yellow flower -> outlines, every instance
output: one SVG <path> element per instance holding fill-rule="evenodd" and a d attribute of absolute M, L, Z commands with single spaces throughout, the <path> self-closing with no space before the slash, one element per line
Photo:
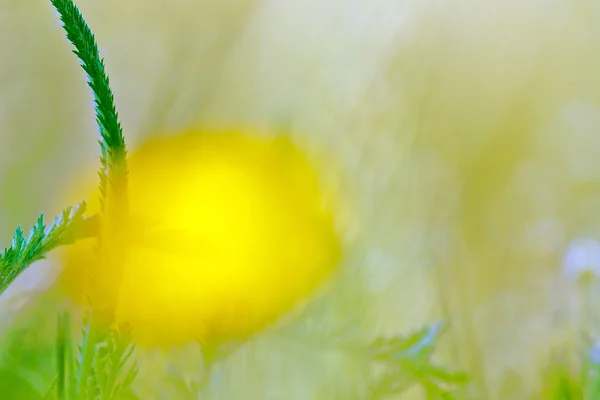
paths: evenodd
<path fill-rule="evenodd" d="M 320 190 L 317 174 L 303 155 L 285 139 L 267 140 L 250 138 L 240 133 L 206 134 L 194 132 L 147 143 L 129 156 L 129 196 L 131 217 L 142 224 L 130 236 L 122 279 L 114 278 L 114 286 L 118 287 L 117 320 L 129 322 L 139 344 L 168 345 L 194 340 L 220 340 L 244 337 L 261 329 L 311 294 L 337 267 L 341 253 L 330 205 Z M 62 250 L 65 267 L 63 286 L 76 301 L 84 301 L 87 286 L 86 266 L 92 266 L 92 275 L 102 273 L 102 266 L 95 263 L 95 239 L 86 239 Z M 98 212 L 97 193 L 89 194 L 89 213 Z M 105 277 L 101 281 L 111 282 L 112 277 Z"/>

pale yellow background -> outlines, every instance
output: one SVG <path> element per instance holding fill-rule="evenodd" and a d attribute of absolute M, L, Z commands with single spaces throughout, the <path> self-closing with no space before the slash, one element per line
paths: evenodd
<path fill-rule="evenodd" d="M 96 35 L 110 75 L 128 144 L 133 148 L 145 138 L 203 123 L 224 124 L 251 123 L 263 128 L 290 127 L 297 144 L 316 157 L 328 156 L 324 173 L 337 181 L 352 205 L 340 211 L 351 267 L 363 272 L 359 282 L 367 296 L 359 313 L 365 334 L 404 332 L 441 317 L 449 318 L 453 326 L 442 349 L 448 364 L 471 371 L 490 399 L 528 399 L 536 389 L 538 374 L 554 344 L 572 341 L 579 308 L 577 288 L 562 276 L 561 259 L 570 239 L 580 236 L 599 237 L 600 107 L 600 11 L 592 1 L 444 0 L 268 0 L 264 1 L 222 0 L 83 0 L 78 3 Z M 98 154 L 90 93 L 48 1 L 0 0 L 0 240 L 7 244 L 17 223 L 30 225 L 39 211 L 58 212 L 59 188 Z M 228 399 L 332 399 L 330 390 L 357 383 L 347 361 L 316 348 L 298 348 L 264 337 L 226 363 L 214 393 Z"/>

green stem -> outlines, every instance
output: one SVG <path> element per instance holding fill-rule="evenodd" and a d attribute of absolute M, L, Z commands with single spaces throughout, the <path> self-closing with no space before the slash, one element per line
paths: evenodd
<path fill-rule="evenodd" d="M 94 351 L 96 343 L 93 327 L 93 315 L 90 310 L 90 314 L 86 323 L 85 332 L 81 349 L 80 363 L 77 378 L 77 383 L 76 394 L 78 400 L 86 400 L 86 387 L 87 379 L 90 374 L 94 357 Z"/>

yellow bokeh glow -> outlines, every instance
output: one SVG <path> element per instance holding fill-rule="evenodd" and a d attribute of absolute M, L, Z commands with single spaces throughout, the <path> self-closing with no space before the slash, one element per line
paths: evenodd
<path fill-rule="evenodd" d="M 114 286 L 118 287 L 117 320 L 130 322 L 137 342 L 152 345 L 168 345 L 194 340 L 220 340 L 243 337 L 258 331 L 312 293 L 337 267 L 340 257 L 340 246 L 335 232 L 330 202 L 322 195 L 317 174 L 304 156 L 286 139 L 265 140 L 234 133 L 203 134 L 196 132 L 149 142 L 129 155 L 129 200 L 132 219 L 143 222 L 144 229 L 127 228 L 130 232 L 121 283 L 115 278 Z M 84 301 L 90 265 L 93 274 L 106 273 L 95 260 L 96 239 L 86 239 L 64 249 L 63 256 L 66 266 L 62 285 L 75 301 Z M 89 214 L 98 211 L 97 193 L 83 190 L 89 200 Z"/>

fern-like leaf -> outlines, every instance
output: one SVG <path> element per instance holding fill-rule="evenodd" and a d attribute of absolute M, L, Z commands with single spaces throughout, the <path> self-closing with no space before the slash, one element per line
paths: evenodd
<path fill-rule="evenodd" d="M 114 96 L 109 84 L 109 78 L 105 71 L 104 59 L 100 58 L 97 44 L 94 36 L 79 10 L 71 0 L 51 0 L 52 4 L 58 12 L 68 39 L 75 48 L 74 52 L 80 60 L 82 66 L 88 77 L 88 83 L 93 93 L 96 109 L 96 119 L 101 137 L 100 143 L 102 168 L 100 174 L 106 177 L 109 169 L 118 170 L 120 174 L 125 174 L 127 169 L 125 141 L 114 102 Z M 106 183 L 105 179 L 100 182 Z"/>
<path fill-rule="evenodd" d="M 450 400 L 458 398 L 453 393 L 461 390 L 468 381 L 466 374 L 451 372 L 433 364 L 430 359 L 438 339 L 445 329 L 443 323 L 435 323 L 405 337 L 381 338 L 373 342 L 369 347 L 373 359 L 385 366 L 385 372 L 375 382 L 371 390 L 371 399 L 380 399 L 403 392 L 414 384 L 420 384 L 425 390 L 429 399 L 443 399 Z"/>
<path fill-rule="evenodd" d="M 28 267 L 34 262 L 44 258 L 47 253 L 58 246 L 71 243 L 77 239 L 79 233 L 83 231 L 83 217 L 85 210 L 85 203 L 81 203 L 80 205 L 74 208 L 70 207 L 64 210 L 62 214 L 57 217 L 48 230 L 44 223 L 44 216 L 42 213 L 26 239 L 20 226 L 17 228 L 11 246 L 5 249 L 0 256 L 0 294 Z"/>

